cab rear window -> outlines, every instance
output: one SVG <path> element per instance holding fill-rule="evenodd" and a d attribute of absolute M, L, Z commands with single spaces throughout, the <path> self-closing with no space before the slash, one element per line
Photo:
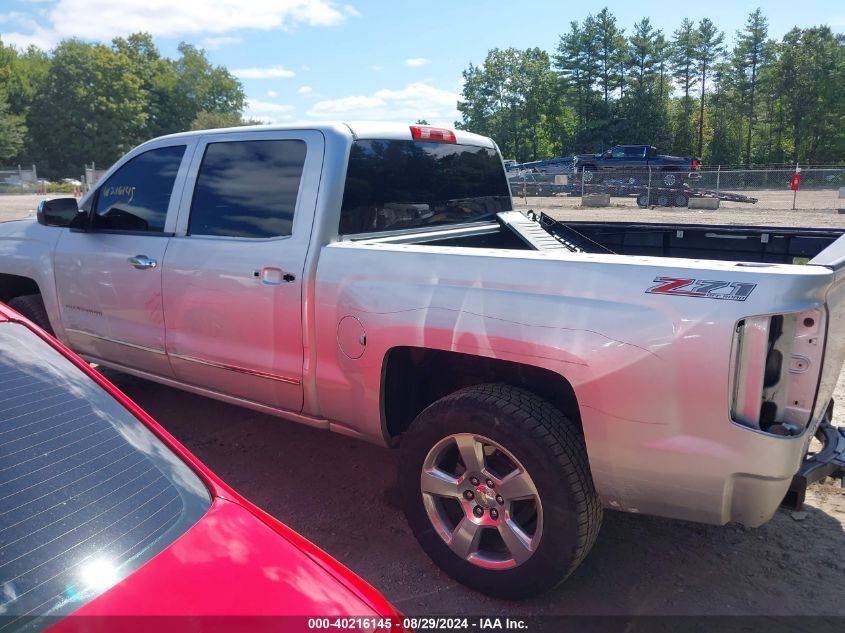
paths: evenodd
<path fill-rule="evenodd" d="M 24 326 L 0 322 L 0 611 L 4 631 L 38 626 L 39 617 L 66 615 L 112 586 L 169 545 L 198 520 L 210 506 L 210 496 L 200 479 L 135 417 L 69 361 Z"/>
<path fill-rule="evenodd" d="M 493 148 L 437 142 L 393 140 L 358 140 L 351 147 L 338 233 L 345 235 L 360 234 L 470 222 L 492 218 L 497 212 L 512 210 L 510 191 L 501 159 Z"/>

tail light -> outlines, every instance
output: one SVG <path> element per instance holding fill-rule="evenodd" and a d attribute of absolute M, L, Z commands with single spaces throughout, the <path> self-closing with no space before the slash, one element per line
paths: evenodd
<path fill-rule="evenodd" d="M 700 162 L 697 158 L 693 158 L 692 161 L 692 170 L 698 170 L 700 166 Z"/>
<path fill-rule="evenodd" d="M 425 126 L 410 126 L 413 140 L 434 141 L 439 142 L 456 143 L 456 138 L 454 132 L 448 129 Z"/>
<path fill-rule="evenodd" d="M 798 435 L 810 423 L 819 381 L 824 346 L 825 316 L 823 309 L 812 309 L 801 313 L 747 318 L 737 324 L 734 340 L 733 392 L 730 417 L 737 423 L 777 435 Z"/>

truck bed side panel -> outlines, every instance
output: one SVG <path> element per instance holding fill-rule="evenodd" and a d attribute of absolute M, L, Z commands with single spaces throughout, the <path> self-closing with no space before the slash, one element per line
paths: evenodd
<path fill-rule="evenodd" d="M 737 322 L 748 315 L 796 311 L 822 305 L 832 274 L 821 267 L 775 266 L 744 268 L 727 262 L 702 265 L 685 260 L 436 247 L 342 242 L 323 248 L 318 269 L 316 315 L 319 395 L 324 417 L 342 420 L 374 441 L 383 433 L 379 391 L 384 356 L 395 346 L 414 346 L 474 354 L 540 366 L 563 375 L 573 386 L 580 407 L 592 472 L 603 503 L 611 507 L 717 523 L 733 519 L 757 525 L 778 505 L 768 497 L 783 495 L 800 460 L 804 439 L 767 436 L 729 421 L 729 382 L 732 339 Z M 716 280 L 757 284 L 744 302 L 646 293 L 658 277 Z M 367 339 L 356 359 L 338 344 L 343 317 L 354 317 Z M 765 504 L 748 503 L 746 498 L 762 497 Z M 765 474 L 767 485 L 759 488 L 755 482 Z"/>

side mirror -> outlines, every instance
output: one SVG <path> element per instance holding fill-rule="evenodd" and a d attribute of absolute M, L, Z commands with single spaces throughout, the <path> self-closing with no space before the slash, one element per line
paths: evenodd
<path fill-rule="evenodd" d="M 40 202 L 37 212 L 37 221 L 41 224 L 47 226 L 67 227 L 80 226 L 85 216 L 85 212 L 81 211 L 78 206 L 76 198 L 59 198 Z"/>
<path fill-rule="evenodd" d="M 603 158 L 612 158 L 612 151 L 609 150 L 605 152 L 604 151 Z"/>

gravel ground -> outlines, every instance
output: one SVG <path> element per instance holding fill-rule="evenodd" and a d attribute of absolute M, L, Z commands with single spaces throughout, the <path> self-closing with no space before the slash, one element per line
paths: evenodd
<path fill-rule="evenodd" d="M 258 505 L 293 527 L 373 584 L 408 615 L 524 616 L 531 615 L 845 615 L 842 588 L 845 584 L 845 493 L 833 482 L 811 488 L 803 514 L 780 510 L 771 522 L 755 530 L 733 525 L 718 527 L 608 511 L 593 553 L 563 586 L 540 597 L 517 603 L 496 601 L 457 585 L 428 560 L 416 543 L 399 509 L 396 480 L 397 452 L 313 429 L 107 370 L 106 375 L 147 410 L 213 470 Z M 792 212 L 756 209 L 696 213 L 678 210 L 639 210 L 628 205 L 601 210 L 566 207 L 559 198 L 518 201 L 517 207 L 547 210 L 560 218 L 687 222 L 792 224 L 845 227 L 845 217 L 832 212 Z M 37 196 L 0 196 L 0 220 L 24 216 L 37 205 Z M 845 372 L 836 391 L 840 402 L 845 402 Z M 838 408 L 836 423 L 845 425 L 845 409 Z"/>
<path fill-rule="evenodd" d="M 0 195 L 0 221 L 14 220 L 29 217 L 34 217 L 38 204 L 42 200 L 46 198 L 66 197 L 69 194 L 52 194 L 48 195 L 24 194 L 16 195 Z"/>
<path fill-rule="evenodd" d="M 612 205 L 604 208 L 588 208 L 580 206 L 580 197 L 544 197 L 514 198 L 514 207 L 519 210 L 543 211 L 560 220 L 651 222 L 666 223 L 741 224 L 746 225 L 834 227 L 845 228 L 845 213 L 841 214 L 833 207 L 794 210 L 768 206 L 728 203 L 721 205 L 718 210 L 692 210 L 684 208 L 638 208 L 633 198 L 611 198 Z M 845 199 L 840 202 L 845 208 Z"/>
<path fill-rule="evenodd" d="M 726 203 L 717 211 L 699 211 L 676 208 L 639 209 L 633 198 L 612 198 L 613 206 L 605 208 L 585 208 L 580 206 L 580 198 L 560 196 L 545 198 L 514 198 L 514 208 L 522 210 L 532 209 L 545 211 L 560 219 L 575 220 L 591 220 L 731 224 L 751 224 L 755 225 L 845 227 L 845 214 L 839 214 L 832 202 L 825 208 L 805 208 L 794 211 L 776 206 L 777 199 L 771 198 L 771 206 Z M 0 195 L 0 221 L 17 219 L 34 216 L 38 203 L 46 196 L 32 195 Z M 46 197 L 62 197 L 68 194 L 55 194 Z"/>

